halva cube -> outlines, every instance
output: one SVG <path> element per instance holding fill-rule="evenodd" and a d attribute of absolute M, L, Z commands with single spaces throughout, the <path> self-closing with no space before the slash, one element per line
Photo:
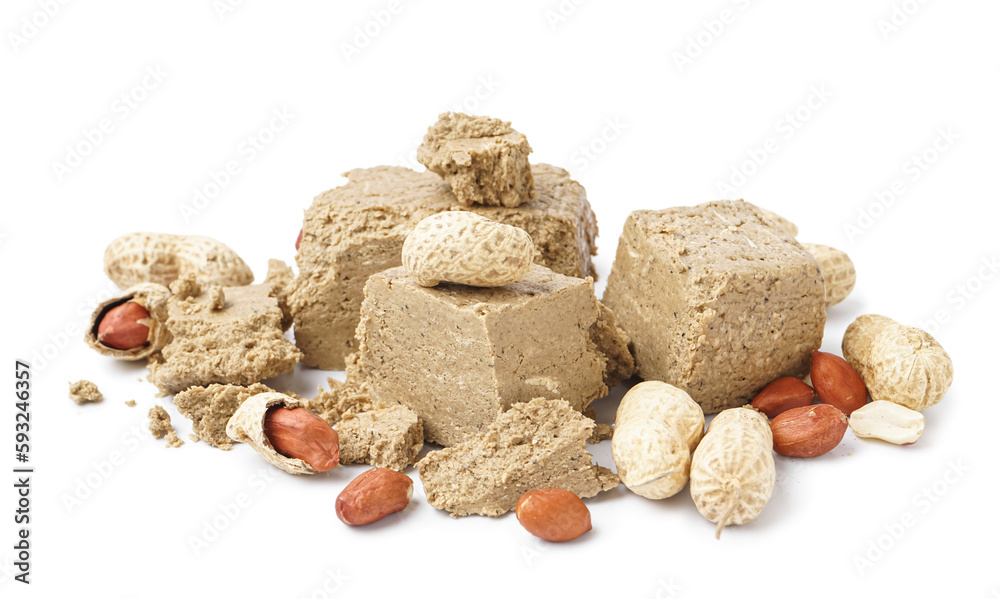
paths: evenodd
<path fill-rule="evenodd" d="M 400 266 L 371 276 L 366 286 L 358 335 L 360 367 L 364 372 L 374 402 L 399 402 L 416 411 L 422 421 L 426 440 L 444 445 L 456 444 L 466 434 L 481 432 L 513 404 L 537 398 L 564 399 L 578 412 L 609 392 L 604 379 L 610 368 L 621 375 L 621 362 L 605 353 L 628 343 L 623 338 L 599 348 L 590 334 L 602 311 L 594 295 L 592 280 L 564 276 L 535 264 L 523 279 L 504 287 L 480 288 L 444 283 L 432 288 L 419 286 Z M 613 326 L 604 328 L 604 332 L 620 330 Z"/>
<path fill-rule="evenodd" d="M 717 201 L 696 206 L 633 212 L 627 219 L 603 299 L 632 340 L 637 372 L 642 379 L 663 381 L 687 391 L 708 414 L 746 404 L 769 382 L 784 376 L 804 376 L 809 370 L 812 351 L 820 348 L 825 324 L 824 278 L 817 262 L 791 235 L 776 226 L 755 205 L 742 201 Z"/>

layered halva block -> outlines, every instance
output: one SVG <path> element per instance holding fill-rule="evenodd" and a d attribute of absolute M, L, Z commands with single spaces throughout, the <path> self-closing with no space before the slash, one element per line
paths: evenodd
<path fill-rule="evenodd" d="M 803 376 L 809 371 L 811 352 L 820 347 L 826 318 L 824 279 L 817 261 L 787 232 L 778 227 L 755 206 L 743 201 L 718 201 L 691 207 L 635 211 L 627 219 L 603 299 L 631 338 L 638 374 L 643 379 L 664 381 L 687 391 L 708 414 L 747 403 L 768 383 L 783 376 Z"/>
<path fill-rule="evenodd" d="M 418 160 L 449 183 L 459 202 L 466 205 L 478 204 L 513 207 L 538 198 L 528 158 L 531 150 L 525 135 L 514 130 L 509 122 L 490 117 L 448 112 L 441 115 L 436 123 L 429 128 L 417 153 Z"/>
<path fill-rule="evenodd" d="M 481 432 L 513 404 L 537 398 L 564 399 L 577 411 L 583 411 L 592 401 L 608 394 L 608 383 L 616 385 L 621 377 L 631 375 L 631 363 L 624 364 L 618 350 L 629 342 L 594 296 L 592 280 L 564 276 L 535 264 L 521 280 L 503 287 L 482 288 L 444 283 L 432 288 L 419 286 L 400 266 L 374 275 L 367 282 L 358 330 L 359 362 L 374 402 L 399 402 L 415 410 L 422 421 L 426 440 L 444 445 L 456 444 L 467 434 Z M 595 326 L 601 329 L 601 335 L 593 335 Z"/>
<path fill-rule="evenodd" d="M 354 334 L 359 321 L 364 283 L 371 274 L 400 265 L 402 246 L 406 236 L 422 218 L 445 211 L 465 209 L 502 223 L 522 228 L 532 237 L 536 250 L 534 261 L 564 275 L 576 277 L 595 276 L 590 257 L 596 253 L 597 222 L 583 188 L 562 169 L 547 165 L 534 165 L 532 171 L 538 194 L 537 199 L 514 208 L 498 206 L 461 206 L 447 183 L 434 173 L 420 173 L 401 167 L 378 167 L 347 172 L 348 183 L 318 196 L 305 214 L 302 242 L 296 258 L 300 274 L 292 285 L 287 300 L 294 317 L 296 345 L 303 351 L 305 364 L 325 369 L 344 369 L 346 356 L 355 350 Z"/>

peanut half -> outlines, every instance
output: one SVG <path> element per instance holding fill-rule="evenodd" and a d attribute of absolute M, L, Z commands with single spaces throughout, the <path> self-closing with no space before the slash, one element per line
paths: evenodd
<path fill-rule="evenodd" d="M 576 495 L 568 490 L 557 488 L 546 488 L 527 492 L 521 496 L 516 505 L 516 516 L 520 524 L 531 534 L 544 540 L 552 542 L 563 542 L 575 539 L 592 529 L 590 512 L 582 500 Z"/>
<path fill-rule="evenodd" d="M 924 416 L 919 412 L 896 403 L 883 400 L 876 400 L 855 411 L 851 416 L 849 422 L 850 427 L 859 438 L 873 438 L 900 445 L 908 445 L 916 442 L 921 436 L 925 426 Z"/>
<path fill-rule="evenodd" d="M 230 286 L 241 286 L 250 284 L 254 277 L 248 266 L 231 248 L 214 239 L 202 236 L 149 233 L 130 233 L 117 238 L 106 248 L 104 256 L 104 268 L 106 275 L 121 288 L 147 282 L 168 286 L 175 280 L 189 274 L 194 274 L 200 283 L 207 285 Z"/>
<path fill-rule="evenodd" d="M 518 280 L 530 269 L 534 255 L 534 244 L 527 232 L 516 227 L 495 222 L 474 213 L 462 211 L 447 211 L 421 220 L 406 237 L 402 250 L 402 262 L 408 274 L 421 286 L 432 287 L 444 282 L 481 287 L 503 287 Z"/>
<path fill-rule="evenodd" d="M 335 508 L 338 518 L 346 524 L 353 526 L 363 525 L 375 522 L 391 514 L 405 509 L 413 495 L 413 481 L 406 475 L 387 468 L 374 468 L 363 473 L 349 483 L 337 498 Z"/>

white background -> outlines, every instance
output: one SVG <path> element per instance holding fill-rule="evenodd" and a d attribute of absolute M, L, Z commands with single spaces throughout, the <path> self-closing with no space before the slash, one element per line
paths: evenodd
<path fill-rule="evenodd" d="M 716 597 L 739 594 L 1000 597 L 996 521 L 998 400 L 996 386 L 998 211 L 995 184 L 1000 93 L 996 3 L 900 0 L 653 2 L 462 1 L 246 2 L 220 13 L 221 2 L 53 2 L 9 0 L 3 6 L 0 178 L 4 394 L 0 462 L 13 468 L 14 358 L 34 361 L 32 586 L 13 582 L 13 474 L 0 474 L 0 596 L 205 597 L 210 592 L 259 597 L 388 596 L 535 596 Z M 824 350 L 838 352 L 844 328 L 860 313 L 877 312 L 932 330 L 956 362 L 956 380 L 946 400 L 925 412 L 928 427 L 919 444 L 903 448 L 852 437 L 831 453 L 815 460 L 777 459 L 779 480 L 771 501 L 756 522 L 727 529 L 719 542 L 685 492 L 655 503 L 620 488 L 589 501 L 595 530 L 573 543 L 549 546 L 526 534 L 513 517 L 453 519 L 429 506 L 419 492 L 406 512 L 364 529 L 348 529 L 334 517 L 335 496 L 363 465 L 311 478 L 292 478 L 270 467 L 243 445 L 225 453 L 201 443 L 171 449 L 141 433 L 151 405 L 166 405 L 185 440 L 191 426 L 144 378 L 144 367 L 105 359 L 84 346 L 81 333 L 92 305 L 114 289 L 101 270 L 103 249 L 116 235 L 137 230 L 208 234 L 230 244 L 262 279 L 268 257 L 292 261 L 303 209 L 347 169 L 384 164 L 415 165 L 415 147 L 439 112 L 460 107 L 508 119 L 530 138 L 534 160 L 564 166 L 585 185 L 601 226 L 598 293 L 608 273 L 627 212 L 743 196 L 799 223 L 802 240 L 836 245 L 850 252 L 859 271 L 855 294 L 830 311 Z M 93 379 L 107 395 L 102 404 L 78 407 L 67 398 L 68 381 Z M 272 384 L 311 395 L 328 373 L 299 369 Z M 214 521 L 225 529 L 198 555 L 189 543 Z M 231 160 L 238 171 L 218 190 L 211 183 Z M 607 420 L 623 390 L 619 389 L 597 409 Z M 600 464 L 611 466 L 609 442 L 593 448 Z M 252 135 L 272 142 L 253 152 L 245 144 Z M 70 147 L 87 154 L 65 170 Z M 195 190 L 208 190 L 212 197 L 195 204 Z M 103 119 L 107 132 L 87 149 Z M 272 119 L 275 110 L 288 112 L 287 125 Z M 734 182 L 734 168 L 751 174 Z"/>

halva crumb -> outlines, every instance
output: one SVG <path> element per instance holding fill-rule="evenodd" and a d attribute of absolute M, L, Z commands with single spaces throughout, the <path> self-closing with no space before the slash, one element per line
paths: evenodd
<path fill-rule="evenodd" d="M 77 405 L 82 405 L 86 403 L 93 403 L 103 401 L 103 395 L 98 388 L 93 382 L 86 380 L 79 381 L 70 383 L 69 394 L 69 398 L 74 401 Z"/>

